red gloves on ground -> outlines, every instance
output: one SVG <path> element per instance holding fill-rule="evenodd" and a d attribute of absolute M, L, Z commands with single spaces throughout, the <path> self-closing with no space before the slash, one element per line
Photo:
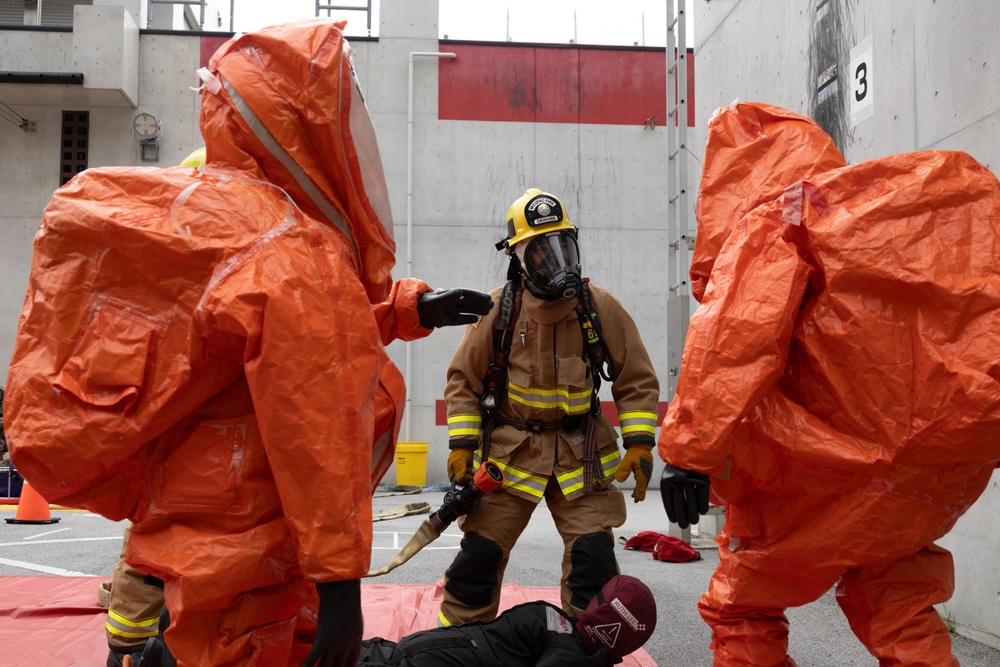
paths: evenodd
<path fill-rule="evenodd" d="M 679 538 L 651 531 L 643 531 L 626 540 L 624 549 L 637 550 L 647 552 L 652 552 L 655 560 L 674 562 L 684 562 L 700 560 L 701 556 L 695 549 Z"/>

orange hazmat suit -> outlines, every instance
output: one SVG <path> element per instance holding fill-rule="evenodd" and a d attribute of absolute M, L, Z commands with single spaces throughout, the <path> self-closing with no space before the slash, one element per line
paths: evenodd
<path fill-rule="evenodd" d="M 403 379 L 382 348 L 392 340 L 423 337 L 416 300 L 430 288 L 416 279 L 391 282 L 394 248 L 387 192 L 373 128 L 353 75 L 342 22 L 314 20 L 237 36 L 219 49 L 202 75 L 201 129 L 208 153 L 204 169 L 100 168 L 82 172 L 51 198 L 35 241 L 33 266 L 8 380 L 7 431 L 17 465 L 48 500 L 135 522 L 126 558 L 131 565 L 165 580 L 165 600 L 172 617 L 165 639 L 181 666 L 297 664 L 309 650 L 315 625 L 316 583 L 356 579 L 368 572 L 372 534 L 370 495 L 391 461 L 404 401 Z"/>
<path fill-rule="evenodd" d="M 836 584 L 837 601 L 858 637 L 883 665 L 955 665 L 947 629 L 932 605 L 949 599 L 954 587 L 951 554 L 934 544 L 982 493 L 1000 456 L 1000 372 L 995 351 L 1000 348 L 1000 187 L 995 176 L 964 152 L 926 151 L 895 155 L 847 166 L 829 137 L 814 121 L 768 104 L 747 103 L 720 109 L 711 117 L 697 209 L 698 231 L 691 267 L 693 293 L 702 304 L 692 318 L 677 389 L 658 440 L 661 457 L 674 466 L 711 475 L 712 500 L 726 506 L 726 523 L 720 537 L 720 563 L 698 608 L 711 629 L 716 665 L 788 666 L 786 608 L 812 602 Z"/>

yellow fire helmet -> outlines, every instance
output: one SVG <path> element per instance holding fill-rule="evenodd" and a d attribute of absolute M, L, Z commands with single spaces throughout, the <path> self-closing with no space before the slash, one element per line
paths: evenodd
<path fill-rule="evenodd" d="M 497 250 L 505 250 L 506 254 L 510 255 L 514 246 L 520 242 L 542 234 L 564 230 L 569 230 L 575 237 L 577 230 L 570 222 L 559 199 L 553 195 L 531 187 L 509 207 L 507 218 L 507 237 L 496 244 Z"/>
<path fill-rule="evenodd" d="M 180 163 L 180 166 L 184 166 L 198 169 L 206 163 L 206 147 L 202 147 L 195 150 Z"/>

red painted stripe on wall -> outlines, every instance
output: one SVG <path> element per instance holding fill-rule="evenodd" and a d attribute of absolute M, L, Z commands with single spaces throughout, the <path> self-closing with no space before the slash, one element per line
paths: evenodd
<path fill-rule="evenodd" d="M 447 425 L 447 405 L 444 400 L 440 399 L 435 402 L 435 421 L 436 425 L 441 426 Z M 613 426 L 619 426 L 616 406 L 610 401 L 602 401 L 602 411 L 605 417 L 607 417 Z M 657 407 L 658 411 L 658 426 L 663 420 L 667 410 L 668 402 L 659 402 Z"/>
<path fill-rule="evenodd" d="M 652 49 L 568 48 L 560 46 L 491 44 L 443 43 L 439 50 L 454 52 L 458 57 L 439 61 L 439 119 L 508 122 L 643 125 L 652 117 L 657 126 L 666 123 L 666 65 L 665 50 Z M 687 85 L 688 125 L 694 126 L 694 86 L 693 51 L 688 50 L 690 74 Z"/>
<path fill-rule="evenodd" d="M 201 38 L 200 53 L 200 67 L 207 67 L 211 57 L 215 52 L 220 47 L 231 38 L 224 36 L 204 36 Z"/>

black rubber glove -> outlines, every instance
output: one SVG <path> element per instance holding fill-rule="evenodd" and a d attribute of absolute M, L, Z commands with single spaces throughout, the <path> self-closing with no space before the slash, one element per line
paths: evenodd
<path fill-rule="evenodd" d="M 460 288 L 453 288 L 424 293 L 419 296 L 417 306 L 421 327 L 430 328 L 446 326 L 470 324 L 476 322 L 479 317 L 489 312 L 493 305 L 491 298 L 488 294 L 475 290 Z"/>
<path fill-rule="evenodd" d="M 661 496 L 669 521 L 675 523 L 682 529 L 699 521 L 699 516 L 708 513 L 710 479 L 701 473 L 676 467 L 668 463 L 663 470 L 660 483 Z"/>
<path fill-rule="evenodd" d="M 359 658 L 363 632 L 363 618 L 361 608 L 360 579 L 352 579 L 338 582 L 317 583 L 319 606 L 316 633 L 312 649 L 300 667 L 356 667 Z"/>

